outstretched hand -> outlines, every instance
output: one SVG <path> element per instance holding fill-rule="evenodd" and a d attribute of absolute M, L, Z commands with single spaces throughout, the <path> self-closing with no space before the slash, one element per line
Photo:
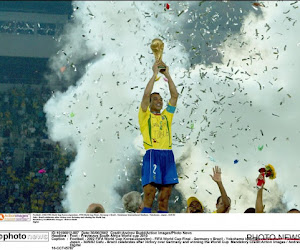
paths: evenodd
<path fill-rule="evenodd" d="M 210 175 L 213 181 L 214 180 L 215 182 L 219 182 L 223 181 L 221 179 L 221 169 L 217 166 L 216 165 L 214 169 L 213 167 L 213 175 Z"/>

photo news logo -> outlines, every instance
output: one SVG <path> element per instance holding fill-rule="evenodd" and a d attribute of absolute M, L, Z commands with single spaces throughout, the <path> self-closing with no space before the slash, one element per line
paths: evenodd
<path fill-rule="evenodd" d="M 300 240 L 300 234 L 276 234 L 278 235 L 272 234 L 247 234 L 246 240 L 257 241 L 261 241 L 266 240 L 264 241 L 271 240 L 277 241 L 275 240 Z"/>
<path fill-rule="evenodd" d="M 0 233 L 0 242 L 41 242 L 45 242 L 49 241 L 49 234 L 48 232 L 44 233 L 38 232 L 8 232 L 4 233 Z"/>

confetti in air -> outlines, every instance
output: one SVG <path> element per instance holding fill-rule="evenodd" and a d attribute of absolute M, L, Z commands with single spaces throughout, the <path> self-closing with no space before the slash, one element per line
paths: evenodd
<path fill-rule="evenodd" d="M 298 34 L 300 30 L 298 2 L 284 1 L 280 2 L 266 1 L 261 2 L 231 1 L 172 2 L 172 6 L 155 1 L 109 2 L 74 1 L 72 19 L 65 27 L 63 35 L 58 40 L 59 52 L 49 60 L 54 73 L 48 77 L 50 84 L 59 79 L 65 84 L 66 91 L 56 91 L 44 107 L 47 118 L 48 132 L 51 139 L 65 145 L 72 145 L 77 154 L 75 160 L 65 171 L 69 177 L 64 186 L 65 197 L 63 205 L 67 212 L 84 212 L 91 202 L 102 203 L 107 212 L 116 212 L 121 203 L 121 197 L 125 191 L 141 191 L 140 172 L 142 156 L 145 152 L 137 120 L 139 107 L 145 86 L 151 77 L 154 58 L 150 46 L 151 40 L 159 36 L 165 43 L 163 60 L 169 67 L 172 77 L 180 94 L 172 126 L 173 148 L 181 183 L 175 186 L 176 193 L 170 203 L 170 208 L 184 208 L 188 197 L 197 196 L 208 209 L 213 211 L 219 194 L 218 188 L 209 175 L 216 164 L 222 169 L 222 180 L 228 195 L 234 203 L 231 212 L 241 212 L 255 204 L 257 170 L 269 162 L 276 162 L 276 171 L 280 177 L 271 182 L 267 178 L 265 186 L 269 191 L 264 194 L 266 211 L 284 212 L 300 202 L 298 193 L 300 166 L 297 158 L 300 139 L 298 108 L 300 104 L 298 77 L 298 69 L 300 65 Z M 170 98 L 167 80 L 155 81 L 154 92 L 160 92 L 165 106 Z M 232 164 L 233 159 L 240 159 L 239 169 Z M 63 71 L 61 65 L 66 65 Z"/>
<path fill-rule="evenodd" d="M 161 77 L 161 76 L 157 77 L 156 77 L 155 81 L 159 81 Z"/>
<path fill-rule="evenodd" d="M 47 172 L 46 171 L 45 169 L 41 169 L 37 172 L 40 173 L 42 174 Z"/>
<path fill-rule="evenodd" d="M 66 69 L 66 67 L 64 66 L 60 68 L 60 72 L 63 73 Z"/>

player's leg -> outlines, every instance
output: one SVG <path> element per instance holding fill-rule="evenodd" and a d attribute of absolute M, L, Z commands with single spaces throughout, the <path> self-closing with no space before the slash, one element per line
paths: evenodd
<path fill-rule="evenodd" d="M 168 206 L 169 198 L 170 198 L 173 186 L 173 184 L 169 184 L 171 185 L 164 185 L 160 187 L 160 190 L 158 198 L 158 203 L 159 211 L 157 212 L 163 213 L 167 213 L 168 211 Z"/>
<path fill-rule="evenodd" d="M 155 198 L 156 188 L 153 184 L 148 184 L 143 187 L 144 195 L 144 200 L 143 198 L 144 203 L 144 207 L 141 213 L 151 213 L 151 210 L 154 199 Z"/>
<path fill-rule="evenodd" d="M 167 150 L 163 152 L 162 151 L 163 158 L 161 162 L 161 167 L 160 167 L 162 174 L 162 184 L 160 188 L 160 191 L 158 199 L 159 203 L 159 212 L 164 212 L 164 213 L 168 212 L 168 208 L 169 198 L 170 198 L 173 186 L 178 183 L 178 177 L 173 153 L 171 150 Z"/>

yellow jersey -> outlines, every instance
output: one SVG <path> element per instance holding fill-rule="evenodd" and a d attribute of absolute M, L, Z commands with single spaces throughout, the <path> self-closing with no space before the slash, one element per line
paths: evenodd
<path fill-rule="evenodd" d="M 143 138 L 143 142 L 145 149 L 172 149 L 172 139 L 171 126 L 173 117 L 176 107 L 170 105 L 170 102 L 165 110 L 160 114 L 155 114 L 151 113 L 149 107 L 145 113 L 140 106 L 138 118 L 139 118 L 139 122 L 140 128 Z"/>

